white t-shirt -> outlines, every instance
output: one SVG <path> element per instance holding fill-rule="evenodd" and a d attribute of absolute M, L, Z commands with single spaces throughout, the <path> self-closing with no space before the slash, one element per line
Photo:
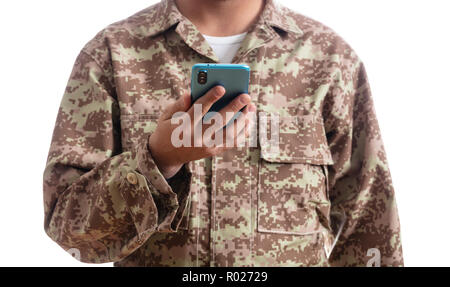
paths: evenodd
<path fill-rule="evenodd" d="M 240 47 L 247 33 L 238 34 L 230 36 L 222 37 L 210 36 L 202 34 L 213 50 L 218 57 L 221 63 L 230 63 Z"/>

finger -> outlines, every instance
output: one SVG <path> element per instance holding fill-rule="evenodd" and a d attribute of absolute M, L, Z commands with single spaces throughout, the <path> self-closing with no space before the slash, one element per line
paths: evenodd
<path fill-rule="evenodd" d="M 245 106 L 249 104 L 251 100 L 250 96 L 247 94 L 240 94 L 239 96 L 234 99 L 229 104 L 219 111 L 219 112 L 224 120 L 225 118 L 224 125 L 226 125 L 231 119 L 231 118 Z"/>
<path fill-rule="evenodd" d="M 222 133 L 223 143 L 219 146 L 231 147 L 235 146 L 236 141 L 235 140 L 240 132 L 245 129 L 245 127 L 248 121 L 247 117 L 243 114 L 241 114 L 238 118 L 231 123 L 231 121 L 225 128 L 219 129 L 221 130 L 216 131 L 217 134 Z"/>
<path fill-rule="evenodd" d="M 195 106 L 199 104 L 201 115 L 197 115 L 197 122 L 201 121 L 203 116 L 207 113 L 213 104 L 222 97 L 225 93 L 226 92 L 224 87 L 219 85 L 212 88 L 203 96 L 199 98 L 189 110 L 188 112 L 193 120 L 194 118 L 194 113 L 196 110 Z"/>
<path fill-rule="evenodd" d="M 221 133 L 216 133 L 217 130 L 222 128 L 223 127 L 223 123 L 222 119 L 218 113 L 216 113 L 210 118 L 201 123 L 203 130 L 202 128 L 203 139 L 206 147 L 214 147 L 218 144 L 216 144 L 217 141 L 219 145 L 222 143 L 223 138 L 218 138 L 217 135 L 221 135 Z"/>
<path fill-rule="evenodd" d="M 235 143 L 236 147 L 244 147 L 247 139 L 249 135 L 249 126 L 247 125 L 246 124 L 245 128 L 240 131 L 235 140 Z"/>
<path fill-rule="evenodd" d="M 224 119 L 222 115 L 218 112 L 214 112 L 213 116 L 212 114 L 208 119 L 204 118 L 206 119 L 202 122 L 202 127 L 203 131 L 211 129 L 209 128 L 213 126 L 214 126 L 215 131 L 217 132 L 223 129 L 227 122 L 231 121 L 231 117 L 227 118 L 229 119 Z M 251 103 L 249 104 L 248 104 L 242 109 L 241 114 L 242 115 L 250 117 L 248 114 L 256 111 L 256 107 L 255 104 Z M 237 119 L 240 115 L 236 117 Z"/>
<path fill-rule="evenodd" d="M 247 114 L 246 116 L 244 128 L 239 131 L 239 133 L 235 139 L 235 145 L 238 147 L 244 147 L 246 143 L 246 139 L 249 138 L 251 132 L 254 119 L 253 118 L 254 114 Z M 254 112 L 257 108 L 254 106 L 249 108 L 249 112 Z M 252 105 L 254 104 L 249 104 Z"/>
<path fill-rule="evenodd" d="M 250 120 L 245 122 L 247 123 L 245 124 L 251 124 L 255 115 L 254 113 L 256 110 L 256 105 L 252 103 L 248 103 L 239 115 L 234 119 L 232 124 L 230 120 L 230 118 L 224 120 L 222 126 L 215 124 L 216 132 L 218 133 L 229 127 L 234 124 L 236 128 L 235 121 L 237 120 L 235 119 L 246 118 Z M 223 119 L 223 118 L 222 114 L 218 113 L 216 116 L 221 119 Z M 228 121 L 229 122 L 230 122 L 228 125 L 226 125 Z M 240 128 L 237 130 L 239 131 L 242 129 Z"/>
<path fill-rule="evenodd" d="M 249 134 L 249 129 L 247 124 L 246 126 L 239 131 L 237 135 L 235 134 L 234 138 L 232 140 L 232 144 L 228 143 L 229 144 L 225 143 L 225 145 L 220 147 L 221 148 L 230 149 L 236 147 L 244 147 L 246 143 L 246 138 L 247 138 Z"/>
<path fill-rule="evenodd" d="M 168 105 L 163 111 L 161 117 L 161 119 L 166 120 L 170 119 L 177 112 L 186 112 L 189 108 L 191 104 L 191 98 L 189 93 L 184 93 L 177 101 L 173 103 Z"/>

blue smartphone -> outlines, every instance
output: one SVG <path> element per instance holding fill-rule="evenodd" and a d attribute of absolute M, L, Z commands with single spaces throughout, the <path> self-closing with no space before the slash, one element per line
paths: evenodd
<path fill-rule="evenodd" d="M 196 64 L 192 67 L 191 84 L 191 103 L 193 103 L 208 92 L 212 88 L 218 85 L 222 85 L 226 90 L 225 95 L 221 98 L 210 108 L 209 112 L 218 112 L 234 99 L 236 97 L 243 93 L 248 93 L 250 70 L 249 66 L 244 64 L 208 64 L 199 63 L 201 64 Z"/>

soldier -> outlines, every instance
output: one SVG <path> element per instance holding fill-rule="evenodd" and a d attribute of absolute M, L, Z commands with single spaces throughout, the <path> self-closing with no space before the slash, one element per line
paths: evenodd
<path fill-rule="evenodd" d="M 403 266 L 399 221 L 393 188 L 364 65 L 350 46 L 332 30 L 320 23 L 268 0 L 239 1 L 164 0 L 125 19 L 107 26 L 83 47 L 76 60 L 59 109 L 44 175 L 45 232 L 66 251 L 77 253 L 79 261 L 94 263 L 113 262 L 117 266 Z M 236 143 L 249 136 L 250 114 L 263 112 L 279 123 L 279 147 L 275 152 L 261 135 L 257 147 L 174 147 L 170 137 L 174 127 L 170 119 L 177 111 L 192 114 L 189 87 L 191 68 L 195 63 L 245 63 L 251 67 L 249 93 L 240 95 L 221 112 L 236 112 L 245 107 L 241 120 L 245 122 L 231 137 Z M 224 94 L 224 88 L 215 87 L 199 100 L 204 112 Z M 271 132 L 258 117 L 254 124 L 259 135 Z"/>

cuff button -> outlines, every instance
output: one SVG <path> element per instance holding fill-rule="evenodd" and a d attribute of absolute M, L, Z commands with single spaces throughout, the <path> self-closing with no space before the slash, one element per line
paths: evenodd
<path fill-rule="evenodd" d="M 138 181 L 137 177 L 135 173 L 129 172 L 126 177 L 128 182 L 129 182 L 129 183 L 134 185 L 138 183 Z"/>

